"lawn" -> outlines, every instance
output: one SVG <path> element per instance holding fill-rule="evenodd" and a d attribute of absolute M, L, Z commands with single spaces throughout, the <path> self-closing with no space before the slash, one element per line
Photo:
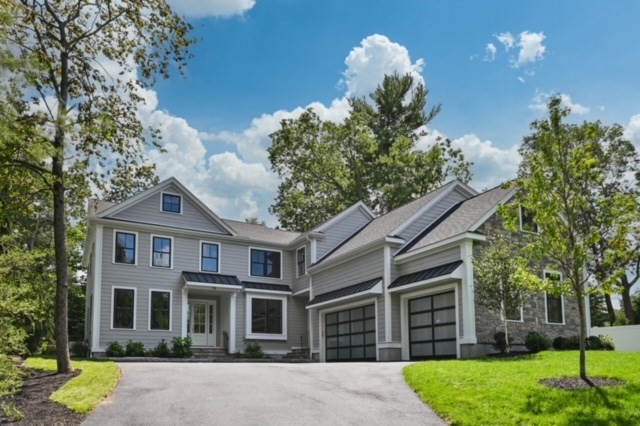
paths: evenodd
<path fill-rule="evenodd" d="M 113 392 L 121 376 L 120 368 L 114 363 L 109 361 L 81 360 L 73 360 L 72 364 L 75 369 L 81 370 L 81 374 L 71 380 L 51 395 L 50 399 L 66 406 L 79 413 L 87 413 L 93 410 L 96 406 Z M 56 371 L 56 359 L 32 357 L 26 360 L 25 366 L 29 368 Z"/>
<path fill-rule="evenodd" d="M 512 358 L 483 358 L 466 360 L 432 361 L 417 363 L 404 368 L 404 376 L 409 384 L 439 415 L 452 424 L 459 425 L 517 425 L 636 425 L 640 424 L 640 352 L 615 352 L 591 351 L 587 353 L 587 371 L 590 376 L 617 378 L 628 382 L 624 386 L 572 391 L 552 389 L 538 383 L 542 379 L 549 378 L 578 376 L 578 351 L 555 352 L 549 351 L 535 355 Z"/>

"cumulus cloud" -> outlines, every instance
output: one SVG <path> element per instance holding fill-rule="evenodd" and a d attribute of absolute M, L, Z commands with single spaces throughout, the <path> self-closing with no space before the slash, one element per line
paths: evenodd
<path fill-rule="evenodd" d="M 487 62 L 491 62 L 495 60 L 497 50 L 496 46 L 492 43 L 488 43 L 485 48 L 485 55 L 483 60 Z"/>
<path fill-rule="evenodd" d="M 625 128 L 624 136 L 632 142 L 633 142 L 638 149 L 640 149 L 640 114 L 635 114 L 637 115 L 632 116 L 629 122 Z"/>
<path fill-rule="evenodd" d="M 543 59 L 546 49 L 546 47 L 542 44 L 546 37 L 543 32 L 535 33 L 525 31 L 519 34 L 518 48 L 520 48 L 517 60 L 512 61 L 512 66 L 516 67 L 516 68 L 528 63 L 532 63 Z"/>
<path fill-rule="evenodd" d="M 515 46 L 515 39 L 513 35 L 509 32 L 503 32 L 494 37 L 496 37 L 500 43 L 502 43 L 505 49 L 505 51 L 508 51 Z"/>
<path fill-rule="evenodd" d="M 172 7 L 177 13 L 191 17 L 199 18 L 202 17 L 229 17 L 237 15 L 242 15 L 247 11 L 253 8 L 255 4 L 255 0 L 168 0 Z"/>
<path fill-rule="evenodd" d="M 572 114 L 581 115 L 587 114 L 590 110 L 590 108 L 573 101 L 570 95 L 564 93 L 560 93 L 561 105 L 565 107 L 570 109 Z M 536 91 L 531 104 L 528 106 L 530 110 L 537 111 L 546 111 L 548 102 L 550 98 L 553 94 L 544 92 Z"/>

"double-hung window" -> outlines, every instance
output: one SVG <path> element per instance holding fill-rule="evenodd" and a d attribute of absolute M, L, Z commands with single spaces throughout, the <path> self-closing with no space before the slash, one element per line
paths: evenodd
<path fill-rule="evenodd" d="M 219 272 L 219 253 L 220 249 L 219 244 L 215 243 L 201 242 L 201 271 L 206 272 Z"/>
<path fill-rule="evenodd" d="M 151 265 L 156 267 L 172 268 L 172 245 L 173 239 L 169 237 L 156 236 L 152 236 L 152 254 Z"/>
<path fill-rule="evenodd" d="M 299 277 L 305 275 L 306 271 L 306 252 L 305 247 L 301 247 L 301 248 L 297 250 L 296 254 L 297 264 L 297 276 Z"/>
<path fill-rule="evenodd" d="M 134 233 L 119 231 L 114 231 L 114 237 L 115 241 L 114 248 L 114 263 L 134 265 L 136 264 L 136 247 L 137 235 Z"/>
<path fill-rule="evenodd" d="M 171 291 L 157 290 L 150 290 L 149 310 L 150 314 L 149 321 L 149 330 L 171 330 Z"/>
<path fill-rule="evenodd" d="M 112 300 L 113 309 L 112 310 L 112 328 L 117 329 L 135 329 L 135 314 L 136 290 L 132 288 L 113 287 Z"/>
<path fill-rule="evenodd" d="M 252 249 L 250 251 L 250 275 L 258 277 L 281 278 L 281 252 L 261 249 Z"/>

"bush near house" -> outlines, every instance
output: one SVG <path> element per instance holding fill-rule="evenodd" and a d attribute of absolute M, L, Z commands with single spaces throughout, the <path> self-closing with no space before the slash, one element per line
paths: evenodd
<path fill-rule="evenodd" d="M 187 358 L 193 355 L 191 348 L 192 344 L 192 340 L 189 336 L 184 338 L 178 337 L 174 337 L 172 341 L 172 351 L 175 356 L 179 358 Z"/>
<path fill-rule="evenodd" d="M 248 358 L 263 358 L 265 355 L 259 343 L 257 342 L 249 342 L 245 344 L 244 356 Z"/>
<path fill-rule="evenodd" d="M 89 357 L 90 353 L 90 349 L 88 341 L 77 340 L 73 343 L 70 348 L 71 355 L 78 358 L 85 358 Z"/>
<path fill-rule="evenodd" d="M 141 342 L 134 342 L 130 339 L 126 346 L 126 356 L 136 357 L 140 357 L 145 356 L 146 352 L 144 344 Z"/>
<path fill-rule="evenodd" d="M 161 339 L 161 340 L 157 345 L 152 351 L 152 354 L 157 357 L 161 357 L 164 358 L 171 356 L 171 352 L 167 343 L 165 339 Z"/>
<path fill-rule="evenodd" d="M 111 342 L 110 341 L 106 349 L 106 355 L 109 357 L 124 357 L 126 354 L 126 349 L 119 342 L 115 341 Z"/>
<path fill-rule="evenodd" d="M 498 351 L 501 353 L 505 353 L 507 346 L 507 342 L 505 332 L 500 331 L 494 334 L 494 340 L 493 347 Z M 509 338 L 509 345 L 510 347 L 513 343 L 510 335 Z"/>
<path fill-rule="evenodd" d="M 529 333 L 528 333 L 525 339 L 525 345 L 528 350 L 533 353 L 536 353 L 547 350 L 551 347 L 551 342 L 549 338 L 543 334 L 534 331 Z"/>

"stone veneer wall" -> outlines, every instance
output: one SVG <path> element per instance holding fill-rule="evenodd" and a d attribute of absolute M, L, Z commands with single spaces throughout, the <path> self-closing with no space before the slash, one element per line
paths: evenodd
<path fill-rule="evenodd" d="M 508 326 L 509 333 L 512 337 L 513 344 L 522 345 L 527 334 L 532 331 L 536 331 L 545 335 L 552 339 L 558 336 L 563 336 L 567 337 L 579 334 L 579 316 L 577 303 L 574 297 L 564 297 L 564 307 L 565 325 L 546 324 L 545 303 L 545 297 L 543 293 L 535 293 L 523 307 L 523 322 L 509 321 Z M 493 351 L 490 345 L 494 342 L 493 335 L 499 331 L 503 331 L 503 323 L 500 316 L 500 312 L 491 311 L 476 302 L 475 311 L 477 340 L 479 345 L 487 345 L 482 352 Z M 499 234 L 510 236 L 512 241 L 524 243 L 525 239 L 534 236 L 523 232 L 512 233 L 504 229 L 500 216 L 497 212 L 477 230 L 489 237 Z M 474 258 L 478 258 L 487 247 L 487 243 L 475 243 L 473 250 Z M 541 264 L 536 266 L 540 276 L 547 265 Z"/>

